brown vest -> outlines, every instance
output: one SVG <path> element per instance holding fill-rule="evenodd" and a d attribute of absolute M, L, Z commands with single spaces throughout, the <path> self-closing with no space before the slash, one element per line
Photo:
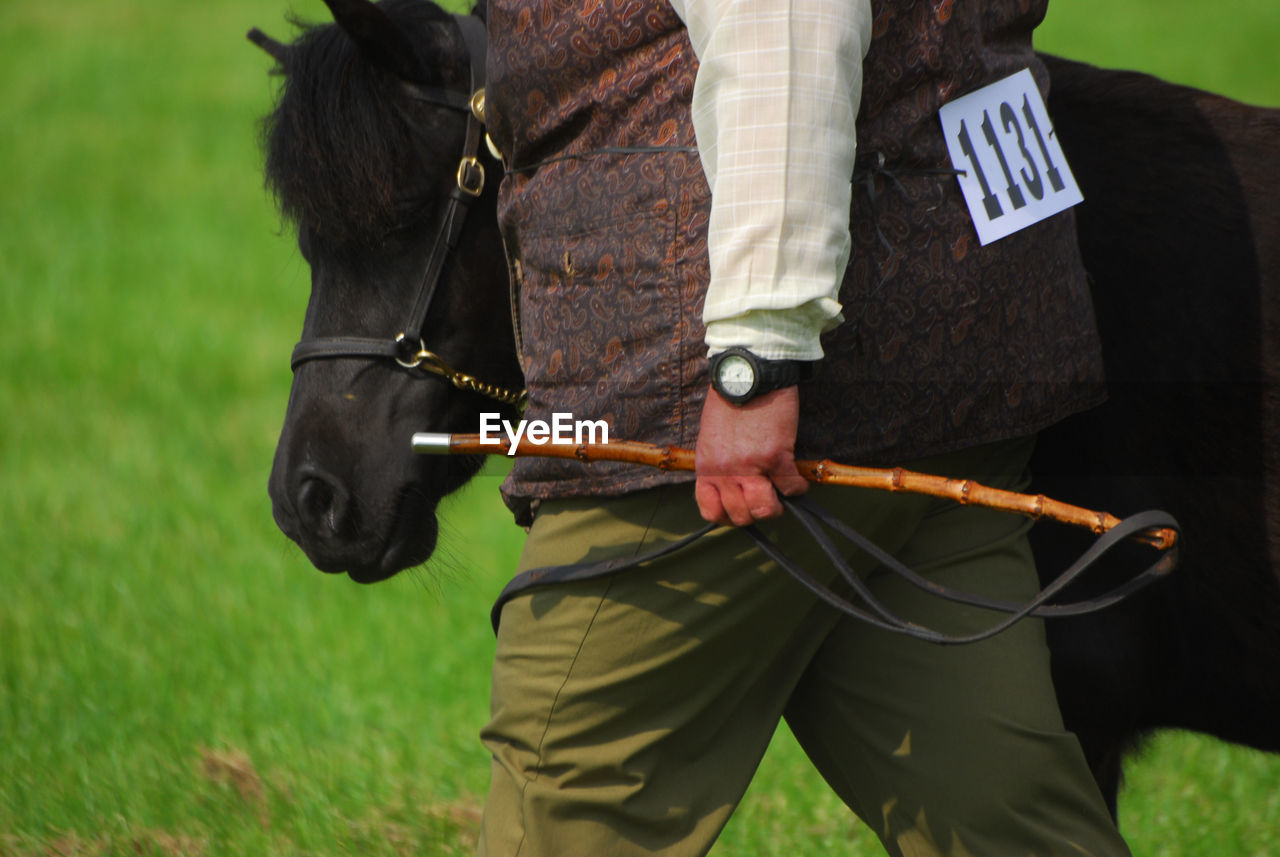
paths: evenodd
<path fill-rule="evenodd" d="M 840 292 L 846 322 L 822 338 L 826 357 L 803 387 L 797 455 L 882 465 L 1034 432 L 1100 400 L 1102 371 L 1092 309 L 1069 211 L 981 248 L 954 176 L 935 172 L 950 167 L 936 112 L 944 102 L 1027 67 L 1047 93 L 1047 74 L 1031 50 L 1031 30 L 1042 20 L 1047 0 L 1013 0 L 968 4 L 876 1 L 873 42 L 866 58 L 851 225 L 853 252 Z M 710 195 L 694 147 L 690 104 L 697 62 L 679 18 L 664 0 L 489 0 L 489 128 L 510 166 L 500 193 L 499 215 L 518 299 L 520 351 L 530 395 L 526 418 L 548 420 L 555 411 L 609 423 L 611 437 L 693 447 L 708 379 L 700 311 L 709 275 L 705 241 Z M 503 492 L 520 519 L 532 498 L 618 494 L 692 477 L 630 465 L 597 464 L 518 458 Z"/>

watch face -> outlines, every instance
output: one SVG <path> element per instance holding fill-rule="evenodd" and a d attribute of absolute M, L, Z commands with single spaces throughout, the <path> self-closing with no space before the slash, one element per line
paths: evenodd
<path fill-rule="evenodd" d="M 718 365 L 717 380 L 722 391 L 726 394 L 732 396 L 745 396 L 750 392 L 755 382 L 753 367 L 745 358 L 735 354 L 731 354 L 722 359 Z"/>

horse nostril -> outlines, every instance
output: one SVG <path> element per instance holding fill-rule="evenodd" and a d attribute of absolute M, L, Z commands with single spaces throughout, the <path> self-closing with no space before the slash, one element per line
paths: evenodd
<path fill-rule="evenodd" d="M 301 522 L 305 528 L 318 537 L 341 536 L 351 528 L 349 496 L 345 488 L 334 480 L 322 474 L 316 474 L 301 480 L 296 497 L 296 508 Z"/>

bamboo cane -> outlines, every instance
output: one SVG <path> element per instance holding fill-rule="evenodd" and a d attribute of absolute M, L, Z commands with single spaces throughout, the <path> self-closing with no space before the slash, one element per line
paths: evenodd
<path fill-rule="evenodd" d="M 1122 521 L 1108 512 L 1095 511 L 1052 499 L 1040 494 L 1034 495 L 993 488 L 967 479 L 954 479 L 896 468 L 860 467 L 823 460 L 796 460 L 798 472 L 811 482 L 931 496 L 951 500 L 957 503 L 1015 513 L 1034 519 L 1047 519 L 1088 529 L 1098 535 L 1108 531 Z M 695 470 L 695 453 L 688 449 L 625 440 L 606 443 L 571 444 L 551 443 L 517 445 L 514 455 L 574 459 L 585 462 L 614 461 L 651 466 L 661 470 L 690 471 Z M 413 451 L 419 453 L 480 454 L 511 454 L 508 438 L 481 442 L 479 434 L 416 433 L 412 441 Z M 1177 540 L 1177 532 L 1170 528 L 1153 528 L 1136 534 L 1132 537 L 1161 551 L 1174 547 Z"/>

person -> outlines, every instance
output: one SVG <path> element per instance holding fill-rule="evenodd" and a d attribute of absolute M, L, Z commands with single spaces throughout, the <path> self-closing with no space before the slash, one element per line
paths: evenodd
<path fill-rule="evenodd" d="M 529 533 L 516 580 L 500 604 L 489 723 L 481 735 L 494 760 L 479 846 L 481 855 L 704 855 L 738 803 L 782 717 L 827 782 L 894 855 L 1128 854 L 1056 704 L 1042 624 L 1028 620 L 986 643 L 946 648 L 873 629 L 822 604 L 729 526 L 635 566 L 631 561 L 680 544 L 702 521 L 756 525 L 800 563 L 821 575 L 822 555 L 776 497 L 805 491 L 796 455 L 907 467 L 1022 489 L 1036 431 L 1099 401 L 1102 361 L 1069 211 L 980 248 L 949 163 L 936 112 L 946 101 L 1025 68 L 1048 84 L 1030 43 L 1044 0 L 995 0 L 982 4 L 848 0 L 638 0 L 628 3 L 489 0 L 488 128 L 507 165 L 498 207 L 517 303 L 516 336 L 529 392 L 528 419 L 563 413 L 608 423 L 612 436 L 697 448 L 696 477 L 632 465 L 519 458 L 503 486 L 504 498 Z M 809 492 L 896 557 L 937 582 L 1005 600 L 1026 600 L 1038 587 L 1023 520 L 935 500 L 815 486 Z M 848 559 L 882 601 L 916 622 L 951 633 L 969 633 L 994 623 L 988 611 L 936 602 L 855 553 Z M 614 562 L 627 570 L 538 586 L 540 570 Z"/>

